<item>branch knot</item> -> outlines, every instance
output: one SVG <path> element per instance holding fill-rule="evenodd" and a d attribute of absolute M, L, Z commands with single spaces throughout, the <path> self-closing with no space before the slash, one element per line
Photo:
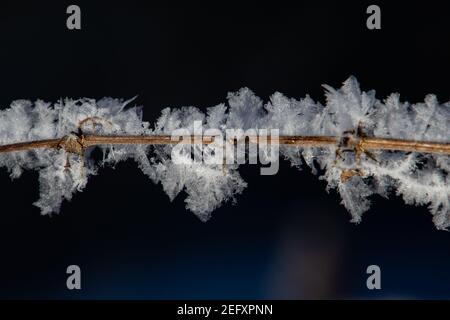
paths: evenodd
<path fill-rule="evenodd" d="M 57 145 L 58 149 L 64 149 L 66 152 L 79 155 L 82 155 L 83 152 L 85 147 L 84 144 L 84 135 L 80 134 L 71 133 L 71 134 L 64 136 Z"/>

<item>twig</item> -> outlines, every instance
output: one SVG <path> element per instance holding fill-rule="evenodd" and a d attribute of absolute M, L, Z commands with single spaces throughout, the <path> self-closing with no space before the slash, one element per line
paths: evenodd
<path fill-rule="evenodd" d="M 163 145 L 183 143 L 192 144 L 209 144 L 213 142 L 215 138 L 214 136 L 188 136 L 181 139 L 175 139 L 168 135 L 110 135 L 75 135 L 74 134 L 58 139 L 51 139 L 17 143 L 0 146 L 0 153 L 23 151 L 39 148 L 46 148 L 51 149 L 64 148 L 67 152 L 80 154 L 85 149 L 92 146 L 101 145 L 135 144 L 152 145 Z M 248 136 L 248 142 L 258 144 L 265 143 L 269 144 L 276 143 L 280 145 L 297 146 L 307 146 L 318 147 L 328 145 L 334 145 L 344 147 L 357 149 L 361 151 L 370 150 L 385 150 L 428 153 L 445 154 L 450 154 L 450 143 L 445 143 L 392 139 L 372 137 L 363 137 L 343 140 L 339 137 L 333 136 L 280 136 L 272 142 L 269 135 L 266 141 L 260 141 L 259 136 Z M 233 143 L 237 143 L 234 139 Z"/>

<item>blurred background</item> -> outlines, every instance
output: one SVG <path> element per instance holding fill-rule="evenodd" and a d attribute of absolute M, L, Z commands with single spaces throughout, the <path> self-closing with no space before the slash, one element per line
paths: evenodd
<path fill-rule="evenodd" d="M 38 197 L 37 173 L 28 172 L 12 183 L 6 170 L 0 170 L 0 299 L 48 299 L 324 299 L 369 298 L 449 299 L 450 293 L 450 234 L 436 230 L 426 207 L 407 206 L 395 195 L 388 200 L 377 197 L 359 225 L 353 225 L 336 192 L 325 192 L 325 184 L 308 170 L 298 171 L 283 161 L 276 176 L 259 176 L 259 166 L 245 165 L 240 172 L 249 185 L 235 205 L 227 204 L 215 211 L 211 220 L 204 224 L 185 208 L 181 196 L 171 203 L 160 186 L 155 185 L 130 161 L 113 168 L 105 168 L 90 181 L 85 191 L 76 194 L 70 203 L 64 203 L 60 215 L 44 216 L 32 204 Z M 202 109 L 224 102 L 228 92 L 247 86 L 266 101 L 276 90 L 296 99 L 309 94 L 315 100 L 324 102 L 322 83 L 337 87 L 351 75 L 357 76 L 363 90 L 377 89 L 377 98 L 384 98 L 392 92 L 400 92 L 402 99 L 413 102 L 422 101 L 426 94 L 434 92 L 442 103 L 449 100 L 450 53 L 448 11 L 443 1 L 381 2 L 296 1 L 296 5 L 273 4 L 179 5 L 164 6 L 129 0 L 117 2 L 105 1 L 38 2 L 2 1 L 0 7 L 0 106 L 6 109 L 14 99 L 41 99 L 52 102 L 64 97 L 129 98 L 138 95 L 135 103 L 144 106 L 144 119 L 153 122 L 164 107 L 196 106 Z M 66 290 L 66 267 L 72 264 L 80 265 L 82 272 L 82 291 Z M 66 27 L 66 9 L 71 3 L 81 6 L 81 31 L 69 31 Z M 366 29 L 366 7 L 377 3 L 381 8 L 381 30 Z M 366 268 L 373 263 L 381 267 L 381 290 L 366 289 Z"/>

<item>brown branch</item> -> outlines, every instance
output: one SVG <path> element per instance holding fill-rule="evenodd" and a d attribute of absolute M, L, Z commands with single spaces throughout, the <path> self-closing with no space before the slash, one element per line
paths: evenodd
<path fill-rule="evenodd" d="M 450 154 L 450 143 L 423 142 L 419 141 L 413 141 L 393 139 L 369 138 L 367 137 L 362 140 L 362 144 L 364 149 L 378 150 L 391 150 L 428 153 L 446 154 Z"/>
<path fill-rule="evenodd" d="M 0 146 L 0 153 L 23 151 L 39 148 L 43 148 L 56 149 L 60 148 L 64 149 L 68 152 L 81 154 L 83 150 L 89 147 L 99 145 L 141 144 L 146 145 L 163 145 L 183 143 L 190 144 L 208 144 L 214 141 L 215 136 L 196 136 L 192 135 L 178 139 L 173 138 L 169 135 L 150 135 L 146 136 L 138 135 L 116 135 L 112 136 L 102 135 L 83 135 L 77 136 L 73 134 L 57 139 L 52 139 L 17 143 Z M 359 151 L 376 150 L 385 150 L 428 153 L 445 154 L 450 154 L 450 143 L 427 142 L 407 140 L 368 137 L 352 138 L 343 140 L 339 137 L 331 136 L 279 136 L 278 140 L 272 141 L 280 145 L 295 146 L 309 146 L 316 147 L 330 145 L 335 145 L 339 147 L 352 148 Z M 266 140 L 262 140 L 257 136 L 248 136 L 249 143 L 254 143 L 258 144 L 267 143 L 272 143 L 270 136 Z M 236 143 L 238 141 L 234 140 L 230 142 Z"/>
<path fill-rule="evenodd" d="M 62 139 L 49 139 L 45 140 L 33 141 L 27 142 L 23 142 L 0 146 L 0 153 L 4 153 L 20 151 L 24 151 L 32 149 L 41 148 L 56 148 L 61 140 Z"/>

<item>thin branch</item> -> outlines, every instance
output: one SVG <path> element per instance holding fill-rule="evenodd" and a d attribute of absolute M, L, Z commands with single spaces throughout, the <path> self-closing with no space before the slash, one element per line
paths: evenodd
<path fill-rule="evenodd" d="M 56 148 L 61 140 L 62 139 L 48 139 L 46 140 L 42 140 L 26 142 L 23 142 L 11 144 L 0 146 L 0 153 L 4 153 L 20 151 L 26 151 L 31 149 L 44 148 Z"/>
<path fill-rule="evenodd" d="M 432 153 L 443 154 L 450 154 L 450 143 L 423 142 L 419 141 L 413 141 L 403 140 L 391 139 L 369 138 L 364 138 L 362 143 L 364 149 L 378 150 L 392 150 L 412 152 Z"/>
<path fill-rule="evenodd" d="M 92 146 L 101 145 L 133 144 L 154 145 L 163 145 L 183 143 L 192 144 L 208 144 L 214 141 L 215 136 L 195 136 L 193 135 L 176 139 L 169 135 L 116 135 L 112 136 L 102 135 L 82 135 L 80 136 L 70 135 L 57 139 L 51 139 L 17 143 L 0 146 L 0 153 L 4 153 L 29 150 L 39 148 L 49 148 L 47 149 L 63 148 L 68 152 L 80 154 L 85 149 Z M 296 146 L 307 146 L 318 147 L 328 145 L 333 145 L 362 150 L 385 150 L 428 153 L 445 154 L 450 154 L 450 143 L 429 142 L 371 137 L 364 137 L 347 139 L 343 141 L 340 137 L 332 136 L 280 136 L 272 142 L 270 136 L 265 141 L 256 136 L 248 136 L 249 143 L 254 143 L 258 144 L 265 143 L 278 143 L 279 145 Z M 234 139 L 233 143 L 237 143 Z"/>

